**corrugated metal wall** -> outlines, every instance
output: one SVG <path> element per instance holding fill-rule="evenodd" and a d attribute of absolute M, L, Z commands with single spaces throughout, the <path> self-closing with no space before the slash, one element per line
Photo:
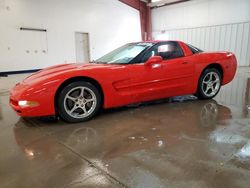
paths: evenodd
<path fill-rule="evenodd" d="M 249 79 L 246 75 L 245 73 L 239 73 L 237 77 L 235 77 L 233 81 L 229 84 L 226 85 L 221 88 L 221 90 L 215 98 L 218 101 L 223 104 L 232 105 L 236 107 L 246 107 L 246 106 L 248 103 L 248 101 L 246 101 L 246 90 L 249 90 L 250 88 L 247 88 L 247 80 Z"/>
<path fill-rule="evenodd" d="M 238 61 L 238 66 L 250 66 L 250 22 L 242 22 L 244 23 L 224 24 L 225 25 L 208 26 L 192 28 L 174 29 L 171 30 L 153 31 L 153 39 L 172 40 L 180 40 L 198 47 L 203 50 L 208 51 L 230 51 L 235 53 Z"/>

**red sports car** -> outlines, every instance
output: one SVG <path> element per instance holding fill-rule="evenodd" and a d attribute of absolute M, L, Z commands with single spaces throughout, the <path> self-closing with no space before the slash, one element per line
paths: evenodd
<path fill-rule="evenodd" d="M 230 52 L 222 52 L 206 53 L 195 47 L 180 41 L 147 41 L 127 44 L 90 63 L 58 65 L 44 69 L 28 77 L 14 87 L 10 94 L 10 104 L 15 111 L 21 116 L 29 117 L 36 116 L 43 116 L 58 115 L 64 120 L 70 122 L 78 122 L 87 120 L 91 118 L 102 108 L 108 108 L 121 106 L 129 104 L 180 95 L 190 94 L 194 94 L 201 99 L 209 99 L 215 97 L 219 91 L 221 86 L 230 82 L 233 78 L 235 74 L 237 66 L 237 62 L 234 54 Z"/>

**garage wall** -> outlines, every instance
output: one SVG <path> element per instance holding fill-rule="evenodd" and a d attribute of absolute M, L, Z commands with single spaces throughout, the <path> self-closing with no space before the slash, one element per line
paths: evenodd
<path fill-rule="evenodd" d="M 231 51 L 235 53 L 237 57 L 239 66 L 249 66 L 250 62 L 250 0 L 194 0 L 186 3 L 154 9 L 152 12 L 153 26 L 153 39 L 180 40 L 192 44 L 206 51 Z"/>
<path fill-rule="evenodd" d="M 244 23 L 229 24 L 213 26 L 208 26 L 192 28 L 188 28 L 171 30 L 165 30 L 162 32 L 154 32 L 155 39 L 174 40 L 179 40 L 184 41 L 197 47 L 205 51 L 227 51 L 234 52 L 237 58 L 239 66 L 250 66 L 250 22 L 242 22 Z"/>
<path fill-rule="evenodd" d="M 247 87 L 248 78 L 243 74 L 238 74 L 238 76 L 234 78 L 232 82 L 229 84 L 225 85 L 221 88 L 222 92 L 219 92 L 217 96 L 215 98 L 223 104 L 232 105 L 236 107 L 241 107 L 246 108 L 248 103 L 247 98 L 248 100 L 248 97 L 246 91 L 250 89 L 249 87 Z"/>
<path fill-rule="evenodd" d="M 136 10 L 116 0 L 93 0 L 89 1 L 81 0 L 45 0 L 41 1 L 37 0 L 0 0 L 0 72 L 43 68 L 49 66 L 66 62 L 76 62 L 75 39 L 75 32 L 84 32 L 89 33 L 90 39 L 90 58 L 95 59 L 101 56 L 111 50 L 128 42 L 137 41 L 141 40 L 139 12 Z M 48 30 L 46 32 L 28 31 L 20 30 L 20 27 L 40 28 Z"/>

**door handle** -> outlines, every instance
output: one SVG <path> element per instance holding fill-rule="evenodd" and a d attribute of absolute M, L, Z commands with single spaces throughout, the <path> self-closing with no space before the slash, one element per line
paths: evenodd
<path fill-rule="evenodd" d="M 188 64 L 188 62 L 182 62 L 182 64 Z"/>

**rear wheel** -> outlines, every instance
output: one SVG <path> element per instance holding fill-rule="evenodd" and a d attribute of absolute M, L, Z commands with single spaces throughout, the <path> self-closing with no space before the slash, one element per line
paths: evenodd
<path fill-rule="evenodd" d="M 99 110 L 101 106 L 101 97 L 100 93 L 96 87 L 92 84 L 88 82 L 82 81 L 79 81 L 71 83 L 70 84 L 63 88 L 59 95 L 59 97 L 57 101 L 57 110 L 60 117 L 64 120 L 68 122 L 80 122 L 85 121 L 93 117 Z"/>
<path fill-rule="evenodd" d="M 216 96 L 219 91 L 221 87 L 221 74 L 217 69 L 213 68 L 207 68 L 202 74 L 199 80 L 198 87 L 197 95 L 199 99 L 210 99 Z"/>

